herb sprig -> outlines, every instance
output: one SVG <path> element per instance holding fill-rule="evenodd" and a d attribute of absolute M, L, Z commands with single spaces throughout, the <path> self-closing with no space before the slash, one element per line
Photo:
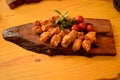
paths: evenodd
<path fill-rule="evenodd" d="M 55 25 L 58 25 L 59 26 L 61 30 L 65 31 L 65 28 L 70 28 L 75 22 L 76 24 L 76 20 L 73 18 L 69 18 L 68 20 L 68 11 L 66 11 L 63 15 L 60 11 L 56 10 L 54 11 L 57 13 L 58 13 L 60 17 L 55 21 Z"/>

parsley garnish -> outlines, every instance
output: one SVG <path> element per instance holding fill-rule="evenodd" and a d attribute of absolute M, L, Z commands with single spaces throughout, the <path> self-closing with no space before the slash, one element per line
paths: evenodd
<path fill-rule="evenodd" d="M 60 11 L 56 10 L 54 11 L 60 15 L 60 17 L 55 21 L 55 25 L 57 25 L 61 28 L 60 29 L 65 31 L 65 28 L 70 28 L 75 22 L 76 24 L 76 20 L 73 18 L 68 19 L 68 11 L 66 11 L 63 15 Z"/>

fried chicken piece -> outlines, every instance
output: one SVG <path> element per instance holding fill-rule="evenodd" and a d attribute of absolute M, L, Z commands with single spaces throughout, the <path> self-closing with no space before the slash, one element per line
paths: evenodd
<path fill-rule="evenodd" d="M 72 42 L 76 39 L 77 35 L 78 32 L 76 30 L 72 30 L 68 35 L 71 37 L 70 41 Z"/>
<path fill-rule="evenodd" d="M 91 41 L 86 39 L 84 41 L 83 39 L 82 46 L 87 52 L 90 51 L 91 47 Z"/>
<path fill-rule="evenodd" d="M 61 36 L 55 34 L 51 39 L 51 43 L 50 41 L 51 45 L 52 45 L 56 47 L 58 46 L 58 45 L 61 41 Z"/>
<path fill-rule="evenodd" d="M 92 32 L 88 32 L 85 36 L 85 40 L 82 42 L 82 46 L 87 52 L 90 51 L 91 47 L 91 45 L 95 40 L 96 42 L 96 32 L 90 31 Z"/>
<path fill-rule="evenodd" d="M 78 51 L 81 47 L 82 43 L 82 39 L 84 39 L 84 33 L 82 32 L 78 32 L 77 38 L 78 36 L 77 40 L 76 38 L 73 44 L 72 48 L 74 51 L 74 52 Z"/>
<path fill-rule="evenodd" d="M 58 27 L 56 27 L 52 29 L 51 34 L 52 35 L 60 33 L 60 28 Z"/>
<path fill-rule="evenodd" d="M 84 32 L 78 32 L 78 36 L 77 34 L 78 39 L 84 39 L 85 35 L 84 36 Z"/>
<path fill-rule="evenodd" d="M 63 47 L 67 48 L 71 42 L 70 38 L 71 40 L 71 38 L 69 35 L 65 35 L 62 40 L 62 44 L 61 42 L 62 47 Z"/>
<path fill-rule="evenodd" d="M 82 39 L 75 39 L 74 43 L 72 47 L 72 48 L 74 52 L 78 51 L 81 47 L 82 41 Z"/>
<path fill-rule="evenodd" d="M 73 30 L 71 32 L 63 37 L 61 44 L 63 47 L 67 48 L 70 44 L 72 42 L 76 39 L 77 35 L 77 31 Z"/>
<path fill-rule="evenodd" d="M 55 46 L 56 48 L 61 41 L 63 37 L 67 34 L 69 30 L 67 29 L 66 28 L 66 32 L 62 30 L 61 31 L 59 34 L 55 34 L 51 39 L 51 45 Z"/>
<path fill-rule="evenodd" d="M 41 26 L 41 24 L 39 20 L 37 20 L 34 22 L 34 26 Z"/>
<path fill-rule="evenodd" d="M 65 29 L 65 31 L 61 30 L 61 31 L 58 35 L 62 37 L 63 37 L 70 32 L 70 29 Z"/>
<path fill-rule="evenodd" d="M 89 39 L 91 42 L 92 44 L 95 40 L 96 42 L 96 32 L 90 31 L 92 32 L 88 32 L 85 36 L 85 39 Z"/>
<path fill-rule="evenodd" d="M 40 42 L 45 42 L 51 37 L 51 33 L 49 31 L 45 31 L 47 32 L 43 32 L 40 36 L 40 40 L 39 38 Z"/>
<path fill-rule="evenodd" d="M 35 26 L 31 29 L 33 30 L 35 34 L 39 34 L 42 33 L 42 29 L 41 26 Z"/>
<path fill-rule="evenodd" d="M 54 27 L 55 26 L 54 23 L 50 22 L 52 21 L 46 20 L 45 21 L 41 21 L 42 30 L 43 32 L 46 31 L 52 31 L 52 30 Z"/>
<path fill-rule="evenodd" d="M 34 25 L 35 26 L 31 29 L 33 30 L 35 34 L 39 34 L 42 33 L 42 29 L 41 24 L 39 20 L 37 20 L 33 23 Z"/>

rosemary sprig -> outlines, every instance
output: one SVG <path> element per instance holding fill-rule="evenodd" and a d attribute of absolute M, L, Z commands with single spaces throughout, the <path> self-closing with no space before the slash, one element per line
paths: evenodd
<path fill-rule="evenodd" d="M 74 18 L 68 19 L 68 11 L 66 11 L 63 15 L 60 11 L 56 10 L 54 11 L 60 15 L 60 17 L 55 21 L 55 25 L 57 25 L 61 28 L 60 29 L 65 31 L 65 28 L 71 27 L 72 25 L 72 24 L 76 23 L 75 19 Z"/>

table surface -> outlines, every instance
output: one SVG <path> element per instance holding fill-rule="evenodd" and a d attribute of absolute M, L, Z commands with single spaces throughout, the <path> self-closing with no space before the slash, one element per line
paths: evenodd
<path fill-rule="evenodd" d="M 3 30 L 10 27 L 27 23 L 32 22 L 36 20 L 43 20 L 57 14 L 53 11 L 56 9 L 61 11 L 62 12 L 69 11 L 69 15 L 73 17 L 77 15 L 81 15 L 87 18 L 109 19 L 111 22 L 116 45 L 117 52 L 117 56 L 95 56 L 91 58 L 90 58 L 83 56 L 63 56 L 61 55 L 52 57 L 44 54 L 38 54 L 34 52 L 28 51 L 10 42 L 4 40 L 0 34 L 0 79 L 3 80 L 81 80 L 87 80 L 114 79 L 120 77 L 120 26 L 120 12 L 116 11 L 114 7 L 113 6 L 113 1 L 111 0 L 44 0 L 39 3 L 27 4 L 25 4 L 15 9 L 11 10 L 6 3 L 6 0 L 0 0 L 0 31 L 1 35 L 2 33 Z"/>

